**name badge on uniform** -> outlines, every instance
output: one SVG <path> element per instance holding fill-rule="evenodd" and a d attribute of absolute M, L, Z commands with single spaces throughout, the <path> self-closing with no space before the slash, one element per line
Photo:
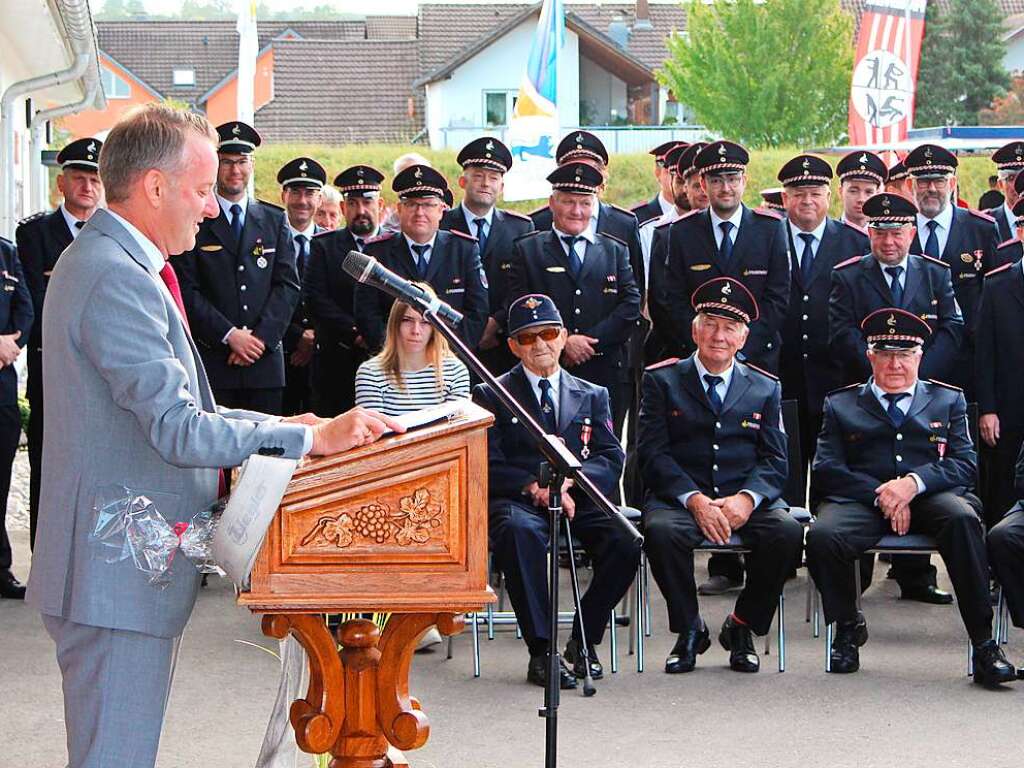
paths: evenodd
<path fill-rule="evenodd" d="M 210 245 L 204 245 L 199 247 L 202 252 L 209 252 L 207 253 L 217 252 L 223 250 L 222 246 L 218 244 L 214 244 Z"/>
<path fill-rule="evenodd" d="M 768 274 L 768 270 L 752 269 L 748 269 L 743 272 L 744 276 L 765 276 Z"/>
<path fill-rule="evenodd" d="M 546 271 L 554 273 L 566 273 L 566 268 L 559 266 L 547 266 Z"/>
<path fill-rule="evenodd" d="M 3 280 L 3 290 L 6 292 L 13 292 L 15 289 L 15 283 L 19 282 L 17 278 L 9 273 L 7 270 L 3 270 L 2 274 Z"/>
<path fill-rule="evenodd" d="M 710 269 L 712 265 L 710 264 L 705 264 L 695 264 L 690 266 L 691 271 L 704 271 Z"/>
<path fill-rule="evenodd" d="M 586 460 L 590 454 L 589 444 L 592 434 L 591 418 L 585 416 L 581 430 L 581 441 L 583 445 L 580 454 L 582 459 Z"/>

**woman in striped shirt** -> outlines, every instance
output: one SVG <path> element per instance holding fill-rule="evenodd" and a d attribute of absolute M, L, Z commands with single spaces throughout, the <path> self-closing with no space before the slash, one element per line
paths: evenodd
<path fill-rule="evenodd" d="M 470 383 L 468 370 L 450 351 L 447 341 L 435 331 L 416 309 L 397 300 L 391 307 L 384 346 L 379 354 L 360 365 L 355 378 L 356 404 L 392 416 L 432 407 L 451 400 L 470 397 Z M 425 291 L 434 296 L 433 290 L 426 283 L 416 283 Z"/>

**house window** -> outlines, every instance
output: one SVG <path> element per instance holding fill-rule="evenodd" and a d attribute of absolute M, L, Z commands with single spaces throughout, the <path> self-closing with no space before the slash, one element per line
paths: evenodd
<path fill-rule="evenodd" d="M 107 99 L 125 99 L 130 98 L 131 94 L 130 84 L 110 70 L 101 66 L 100 71 L 101 86 Z"/>
<path fill-rule="evenodd" d="M 508 125 L 512 115 L 518 95 L 518 91 L 484 91 L 484 127 L 500 127 Z"/>
<path fill-rule="evenodd" d="M 179 87 L 190 87 L 195 85 L 195 74 L 194 69 L 173 69 L 172 81 L 174 86 Z"/>

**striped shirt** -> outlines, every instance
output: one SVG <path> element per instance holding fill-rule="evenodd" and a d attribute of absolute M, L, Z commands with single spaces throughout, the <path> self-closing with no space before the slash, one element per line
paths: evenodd
<path fill-rule="evenodd" d="M 355 401 L 357 405 L 376 410 L 388 416 L 395 416 L 439 405 L 445 402 L 470 397 L 470 380 L 468 371 L 464 364 L 455 357 L 447 357 L 443 363 L 443 387 L 439 392 L 436 386 L 435 371 L 432 365 L 418 371 L 403 371 L 402 375 L 405 389 L 401 389 L 381 368 L 376 358 L 368 360 L 360 365 L 355 378 Z"/>

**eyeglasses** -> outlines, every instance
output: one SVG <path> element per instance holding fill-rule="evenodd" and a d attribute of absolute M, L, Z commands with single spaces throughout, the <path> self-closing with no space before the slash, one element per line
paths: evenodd
<path fill-rule="evenodd" d="M 562 329 L 557 327 L 549 327 L 536 332 L 523 332 L 516 334 L 515 338 L 517 343 L 521 346 L 530 346 L 534 344 L 538 337 L 546 342 L 551 342 L 559 337 Z"/>
<path fill-rule="evenodd" d="M 727 186 L 734 188 L 739 186 L 744 178 L 743 174 L 737 173 L 732 174 L 706 175 L 705 178 L 708 186 L 718 188 Z"/>

